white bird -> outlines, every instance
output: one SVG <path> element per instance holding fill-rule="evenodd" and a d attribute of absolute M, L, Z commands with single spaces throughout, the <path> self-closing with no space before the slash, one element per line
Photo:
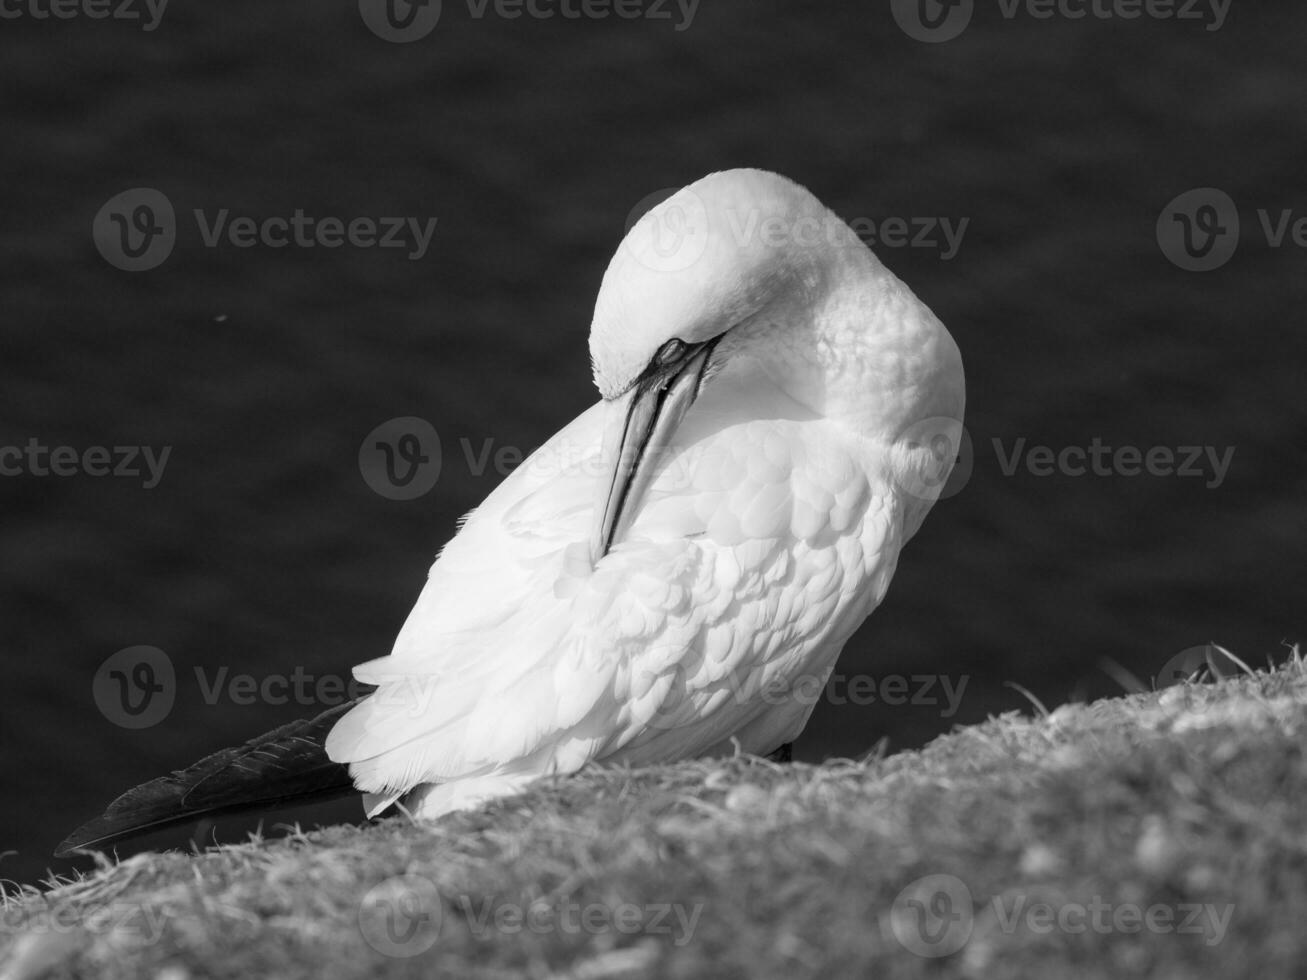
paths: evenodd
<path fill-rule="evenodd" d="M 390 655 L 355 667 L 355 677 L 378 688 L 347 711 L 320 716 L 334 723 L 324 745 L 375 814 L 397 801 L 424 819 L 517 791 L 542 774 L 572 773 L 591 763 L 650 764 L 730 752 L 771 753 L 799 736 L 847 638 L 885 597 L 903 545 L 916 533 L 947 477 L 961 431 L 965 383 L 959 350 L 941 321 L 805 188 L 770 172 L 734 169 L 705 177 L 656 206 L 625 235 L 602 280 L 591 328 L 590 351 L 600 401 L 563 428 L 494 490 L 442 550 Z M 248 745 L 277 746 L 306 731 L 289 726 Z M 190 770 L 161 780 L 175 797 Z M 306 771 L 299 760 L 279 765 L 278 772 Z"/>

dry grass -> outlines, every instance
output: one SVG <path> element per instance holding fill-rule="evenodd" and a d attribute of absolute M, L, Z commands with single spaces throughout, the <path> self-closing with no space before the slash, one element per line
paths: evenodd
<path fill-rule="evenodd" d="M 328 978 L 362 976 L 553 977 L 1114 977 L 1141 973 L 1174 978 L 1301 975 L 1307 959 L 1307 782 L 1307 667 L 1298 656 L 1275 671 L 1061 709 L 1033 719 L 1012 713 L 940 738 L 924 750 L 871 760 L 783 766 L 746 758 L 628 772 L 596 771 L 549 783 L 503 804 L 422 827 L 399 819 L 187 854 L 145 854 L 46 892 L 9 898 L 0 944 L 7 979 L 39 976 Z"/>

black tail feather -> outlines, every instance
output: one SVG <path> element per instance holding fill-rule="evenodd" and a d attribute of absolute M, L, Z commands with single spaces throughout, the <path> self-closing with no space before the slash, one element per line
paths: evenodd
<path fill-rule="evenodd" d="M 55 857 L 65 857 L 75 850 L 96 846 L 203 817 L 295 801 L 341 796 L 355 791 L 345 766 L 328 760 L 324 747 L 326 736 L 337 720 L 358 702 L 361 698 L 327 710 L 315 717 L 292 722 L 238 746 L 219 751 L 186 768 L 135 787 L 114 800 L 102 815 L 78 828 L 55 850 Z"/>

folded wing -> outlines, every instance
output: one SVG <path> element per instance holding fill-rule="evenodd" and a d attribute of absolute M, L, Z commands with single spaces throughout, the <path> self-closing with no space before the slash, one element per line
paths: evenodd
<path fill-rule="evenodd" d="M 840 429 L 784 405 L 761 406 L 709 391 L 681 426 L 681 450 L 666 459 L 625 539 L 591 569 L 586 542 L 596 491 L 601 407 L 595 406 L 558 434 L 489 496 L 440 555 L 391 655 L 355 668 L 356 677 L 379 688 L 337 724 L 326 743 L 331 759 L 348 764 L 358 787 L 387 801 L 421 784 L 474 784 L 492 792 L 543 773 L 573 771 L 593 759 L 660 761 L 702 755 L 734 735 L 751 734 L 750 751 L 770 752 L 802 727 L 813 705 L 786 698 L 797 677 L 822 686 L 843 641 L 884 594 L 897 556 L 899 516 L 891 494 L 853 461 Z M 870 590 L 861 587 L 869 574 L 881 577 Z"/>

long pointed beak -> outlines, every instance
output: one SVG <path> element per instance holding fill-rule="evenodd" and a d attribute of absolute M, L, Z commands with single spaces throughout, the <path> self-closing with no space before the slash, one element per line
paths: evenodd
<path fill-rule="evenodd" d="M 698 395 L 715 340 L 689 348 L 676 362 L 648 371 L 629 392 L 607 404 L 608 419 L 603 438 L 595 523 L 591 539 L 591 559 L 596 563 L 626 533 L 662 460 L 672 447 L 672 438 L 685 414 Z"/>

